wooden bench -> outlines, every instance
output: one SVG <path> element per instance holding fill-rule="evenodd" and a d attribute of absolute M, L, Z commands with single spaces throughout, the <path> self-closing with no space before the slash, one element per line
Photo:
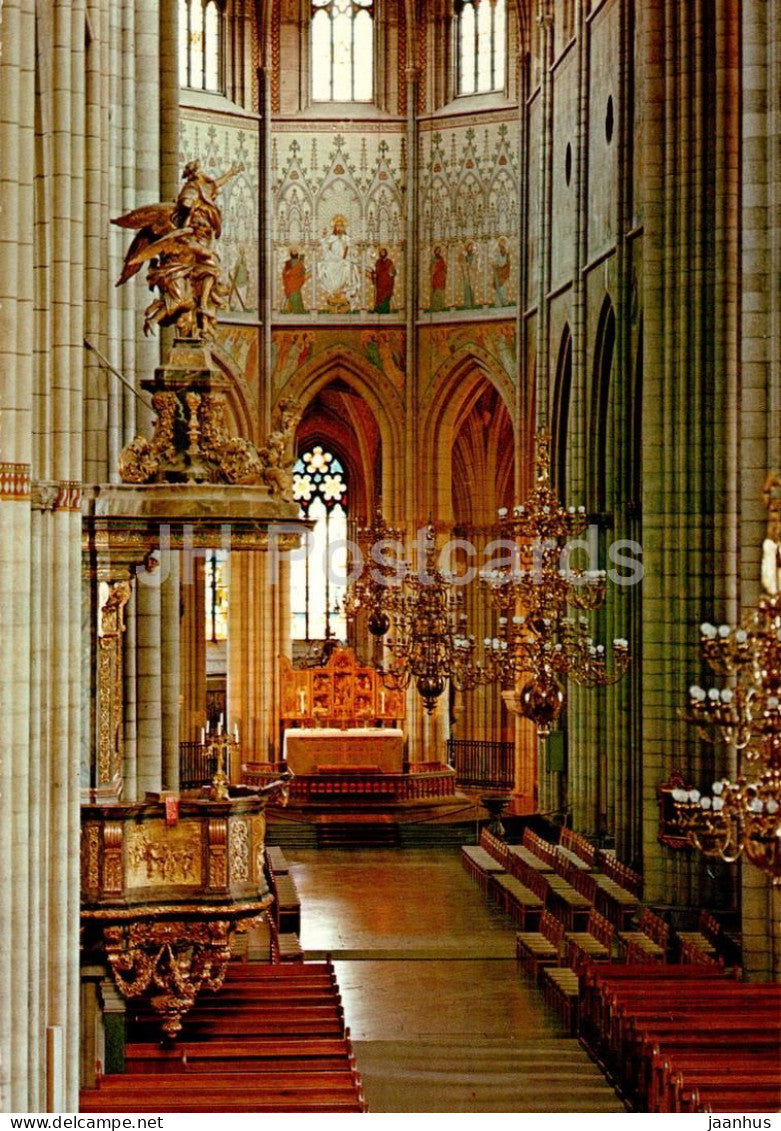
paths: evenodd
<path fill-rule="evenodd" d="M 567 931 L 575 931 L 585 928 L 590 913 L 593 907 L 592 899 L 577 888 L 570 880 L 575 879 L 570 872 L 568 879 L 554 872 L 547 875 L 548 891 L 546 906 L 561 919 Z M 578 873 L 579 878 L 586 874 Z"/>
<path fill-rule="evenodd" d="M 478 846 L 466 845 L 461 847 L 461 857 L 462 863 L 470 876 L 478 883 L 483 894 L 487 894 L 489 877 L 498 875 L 506 871 L 508 858 L 508 847 L 506 843 L 484 829 L 481 832 Z"/>
<path fill-rule="evenodd" d="M 648 908 L 641 909 L 637 925 L 635 929 L 618 932 L 618 940 L 625 960 L 629 961 L 627 951 L 631 945 L 634 949 L 633 954 L 641 960 L 659 962 L 666 962 L 669 942 L 669 926 L 663 919 Z"/>
<path fill-rule="evenodd" d="M 727 1080 L 731 1083 L 748 1082 L 753 1078 L 779 1083 L 781 1068 L 778 1046 L 776 1042 L 772 1047 L 744 1049 L 709 1048 L 705 1051 L 673 1048 L 668 1043 L 663 1051 L 656 1045 L 651 1059 L 651 1078 L 648 1106 L 649 1112 L 669 1112 L 687 1110 L 681 1105 L 685 1102 L 683 1092 L 704 1083 L 718 1083 Z"/>
<path fill-rule="evenodd" d="M 595 870 L 597 865 L 597 849 L 585 837 L 568 828 L 561 828 L 558 852 L 580 869 L 591 871 Z"/>
<path fill-rule="evenodd" d="M 553 871 L 553 865 L 546 860 L 540 857 L 524 845 L 508 845 L 509 866 L 512 868 L 512 864 L 513 860 L 521 862 L 538 873 L 545 874 Z"/>
<path fill-rule="evenodd" d="M 542 913 L 538 931 L 519 932 L 516 937 L 516 955 L 518 963 L 531 978 L 536 983 L 540 969 L 551 965 L 558 966 L 561 960 L 564 936 L 564 924 L 547 910 Z"/>
<path fill-rule="evenodd" d="M 721 930 L 719 922 L 711 912 L 702 908 L 699 913 L 697 929 L 692 931 L 676 931 L 676 938 L 680 953 L 685 945 L 690 948 L 695 948 L 708 955 L 715 957 L 718 950 L 718 942 Z"/>
<path fill-rule="evenodd" d="M 281 848 L 267 845 L 265 849 L 265 858 L 267 869 L 271 874 L 270 879 L 278 875 L 288 874 L 289 869 L 287 861 Z"/>
<path fill-rule="evenodd" d="M 129 1018 L 129 1030 L 146 1035 L 147 1040 L 126 1045 L 127 1073 L 98 1077 L 98 1087 L 81 1092 L 81 1112 L 149 1112 L 356 1113 L 366 1111 L 332 964 L 324 963 L 301 964 L 292 968 L 235 961 L 228 966 L 224 991 L 200 998 L 184 1019 L 181 1037 L 174 1049 L 159 1046 L 159 1019 L 142 1008 Z"/>
<path fill-rule="evenodd" d="M 745 1043 L 748 1048 L 777 1049 L 781 1038 L 781 985 L 744 984 L 722 974 L 716 967 L 655 965 L 598 967 L 588 963 L 583 972 L 579 1023 L 581 1039 L 628 1095 L 638 1110 L 647 1110 L 650 1103 L 673 1103 L 672 1110 L 698 1110 L 693 1085 L 671 1102 L 660 1080 L 660 1058 L 674 1049 L 699 1053 L 711 1048 L 718 1057 L 733 1058 Z"/>
<path fill-rule="evenodd" d="M 554 967 L 549 966 L 542 970 L 542 991 L 544 1000 L 558 1013 L 566 1033 L 571 1036 L 577 1035 L 579 990 L 579 978 L 577 973 L 568 966 Z"/>
<path fill-rule="evenodd" d="M 615 858 L 612 854 L 602 853 L 599 859 L 600 872 L 595 873 L 596 892 L 595 903 L 597 910 L 613 923 L 619 931 L 628 930 L 640 906 L 643 882 L 642 877 Z"/>
<path fill-rule="evenodd" d="M 593 908 L 589 914 L 586 930 L 582 932 L 565 932 L 565 940 L 567 963 L 577 973 L 587 961 L 610 962 L 613 956 L 615 929 L 612 924 Z"/>
<path fill-rule="evenodd" d="M 549 866 L 550 871 L 555 869 L 557 859 L 556 848 L 549 842 L 545 840 L 528 827 L 524 829 L 522 841 L 522 847 L 531 853 L 541 861 Z"/>
<path fill-rule="evenodd" d="M 515 925 L 523 931 L 538 928 L 544 905 L 544 897 L 537 894 L 515 876 L 504 873 L 498 873 L 491 876 L 489 880 L 489 891 L 504 912 L 510 915 Z"/>

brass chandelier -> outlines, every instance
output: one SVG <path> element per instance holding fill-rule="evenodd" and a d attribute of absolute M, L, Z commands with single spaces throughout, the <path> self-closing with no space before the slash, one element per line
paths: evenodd
<path fill-rule="evenodd" d="M 368 578 L 361 589 L 359 579 L 352 591 L 352 609 L 365 608 L 369 614 L 369 629 L 376 637 L 387 634 L 385 659 L 378 669 L 384 685 L 390 690 L 404 690 L 414 683 L 428 713 L 432 713 L 449 680 L 456 690 L 471 690 L 492 678 L 491 672 L 477 660 L 475 638 L 467 634 L 463 595 L 438 567 L 434 526 L 430 522 L 425 531 L 422 568 L 416 572 L 406 563 L 401 567 L 396 588 L 388 583 L 389 574 L 396 571 L 389 564 Z M 375 518 L 375 529 L 381 529 L 386 538 L 389 531 L 380 517 Z"/>
<path fill-rule="evenodd" d="M 513 547 L 510 563 L 480 572 L 492 606 L 498 613 L 498 634 L 485 642 L 493 675 L 503 687 L 503 699 L 510 710 L 535 722 L 540 737 L 546 739 L 565 702 L 564 679 L 569 678 L 583 687 L 616 683 L 626 670 L 629 660 L 628 642 L 621 638 L 614 639 L 609 653 L 589 635 L 587 618 L 570 616 L 570 607 L 580 614 L 600 608 L 605 598 L 607 583 L 606 571 L 581 569 L 569 564 L 567 544 L 587 528 L 585 508 L 563 507 L 550 483 L 550 435 L 542 428 L 536 438 L 536 485 L 526 503 L 499 511 L 498 537 Z M 529 677 L 519 690 L 517 684 L 523 676 Z"/>
<path fill-rule="evenodd" d="M 713 671 L 729 681 L 729 687 L 704 689 L 698 685 L 691 686 L 685 718 L 695 726 L 702 739 L 732 746 L 739 754 L 740 764 L 735 781 L 726 778 L 713 782 L 710 796 L 695 789 L 678 788 L 672 791 L 679 827 L 693 845 L 705 855 L 733 862 L 742 856 L 769 874 L 775 887 L 781 885 L 781 597 L 779 593 L 781 522 L 781 500 L 778 496 L 781 479 L 771 475 L 764 489 L 771 517 L 765 542 L 762 575 L 766 591 L 739 626 L 701 624 L 700 652 Z"/>

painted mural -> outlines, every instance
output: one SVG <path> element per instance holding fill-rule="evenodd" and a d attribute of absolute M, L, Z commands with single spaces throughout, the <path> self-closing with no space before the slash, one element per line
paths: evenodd
<path fill-rule="evenodd" d="M 404 331 L 400 329 L 380 328 L 347 330 L 323 327 L 315 331 L 307 329 L 276 329 L 272 335 L 272 356 L 273 384 L 276 391 L 280 393 L 291 380 L 297 371 L 319 356 L 329 353 L 336 359 L 341 356 L 348 360 L 351 353 L 363 363 L 368 362 L 376 369 L 383 373 L 397 391 L 402 392 L 404 387 L 406 358 Z"/>
<path fill-rule="evenodd" d="M 353 316 L 363 313 L 399 316 L 404 306 L 404 201 L 406 166 L 403 136 L 385 131 L 374 135 L 354 126 L 336 133 L 275 132 L 271 156 L 275 216 L 273 300 L 274 311 L 281 315 L 326 315 Z"/>
<path fill-rule="evenodd" d="M 421 309 L 433 313 L 514 307 L 518 299 L 518 267 L 515 249 L 518 232 L 518 165 L 516 133 L 508 122 L 481 122 L 475 118 L 474 123 L 446 129 L 440 126 L 420 135 L 420 228 L 419 281 Z"/>
<path fill-rule="evenodd" d="M 419 362 L 423 378 L 422 387 L 424 392 L 431 387 L 436 375 L 449 360 L 464 352 L 471 354 L 486 364 L 506 389 L 516 382 L 517 364 L 516 322 L 501 320 L 427 327 L 420 327 Z"/>
<path fill-rule="evenodd" d="M 257 315 L 258 295 L 258 140 L 255 131 L 220 121 L 211 121 L 207 118 L 188 118 L 182 115 L 180 131 L 180 162 L 182 166 L 188 161 L 198 159 L 207 170 L 223 170 L 234 164 L 244 165 L 244 171 L 223 188 L 221 196 L 223 231 L 218 247 L 224 276 L 230 288 L 228 310 L 238 313 L 247 312 Z"/>

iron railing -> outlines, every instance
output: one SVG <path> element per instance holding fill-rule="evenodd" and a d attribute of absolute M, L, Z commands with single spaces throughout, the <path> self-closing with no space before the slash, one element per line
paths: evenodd
<path fill-rule="evenodd" d="M 514 743 L 503 741 L 460 739 L 451 739 L 447 741 L 448 762 L 456 769 L 456 784 L 481 788 L 502 789 L 511 789 L 515 782 L 515 766 Z"/>
<path fill-rule="evenodd" d="M 193 741 L 186 741 L 179 744 L 180 756 L 180 790 L 193 789 L 210 784 L 216 772 L 217 766 L 216 755 L 209 755 L 209 747 Z"/>

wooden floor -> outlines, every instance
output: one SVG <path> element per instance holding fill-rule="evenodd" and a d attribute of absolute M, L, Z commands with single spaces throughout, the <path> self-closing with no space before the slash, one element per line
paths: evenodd
<path fill-rule="evenodd" d="M 485 904 L 478 889 L 464 873 L 457 849 L 285 850 L 302 905 L 302 943 L 308 958 L 332 956 L 369 1112 L 622 1112 L 624 1108 L 607 1081 L 575 1041 L 562 1036 L 558 1020 L 550 1013 L 539 995 L 518 972 L 515 960 L 515 930 L 507 917 Z"/>

